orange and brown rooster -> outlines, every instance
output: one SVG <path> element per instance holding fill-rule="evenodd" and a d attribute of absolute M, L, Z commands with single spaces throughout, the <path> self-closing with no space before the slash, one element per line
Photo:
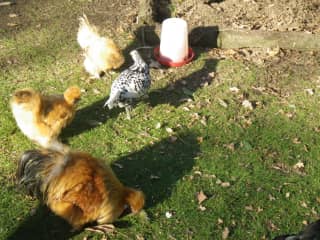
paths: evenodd
<path fill-rule="evenodd" d="M 44 148 L 59 151 L 67 151 L 68 147 L 58 141 L 58 137 L 62 129 L 71 122 L 74 117 L 76 110 L 76 103 L 80 98 L 81 93 L 79 88 L 75 86 L 67 88 L 63 95 L 44 95 L 30 88 L 16 91 L 13 95 L 10 103 L 12 112 L 18 126 L 23 133 L 30 139 Z"/>
<path fill-rule="evenodd" d="M 66 154 L 53 151 L 41 150 L 30 150 L 25 152 L 20 159 L 17 174 L 18 182 L 32 195 L 44 201 L 55 214 L 63 218 L 71 224 L 74 229 L 81 229 L 85 224 L 89 223 L 96 222 L 100 225 L 112 223 L 122 214 L 126 207 L 130 207 L 132 212 L 136 213 L 143 208 L 145 200 L 142 192 L 125 186 L 120 182 L 113 172 L 110 167 L 104 164 L 99 160 L 86 153 L 78 152 L 70 152 Z"/>

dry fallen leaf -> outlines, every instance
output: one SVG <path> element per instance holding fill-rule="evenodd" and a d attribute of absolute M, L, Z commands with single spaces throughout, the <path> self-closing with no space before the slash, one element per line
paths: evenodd
<path fill-rule="evenodd" d="M 200 121 L 202 125 L 207 126 L 207 120 L 206 116 L 203 116 Z"/>
<path fill-rule="evenodd" d="M 223 146 L 227 148 L 233 152 L 235 149 L 235 144 L 233 143 L 229 143 L 231 144 L 224 144 Z"/>
<path fill-rule="evenodd" d="M 93 90 L 94 95 L 95 93 L 96 95 L 101 93 L 102 92 L 97 89 L 95 87 Z"/>
<path fill-rule="evenodd" d="M 202 211 L 205 211 L 206 209 L 207 208 L 201 205 L 199 205 L 199 209 Z"/>
<path fill-rule="evenodd" d="M 253 106 L 251 102 L 249 100 L 245 100 L 242 102 L 242 106 L 247 109 L 252 110 L 253 110 Z"/>
<path fill-rule="evenodd" d="M 145 238 L 141 235 L 136 235 L 136 240 L 145 240 Z"/>
<path fill-rule="evenodd" d="M 166 130 L 168 133 L 173 133 L 173 130 L 171 128 L 167 127 Z"/>
<path fill-rule="evenodd" d="M 219 105 L 220 105 L 225 108 L 229 107 L 228 106 L 228 103 L 226 101 L 219 98 L 218 101 Z"/>
<path fill-rule="evenodd" d="M 197 175 L 201 176 L 202 174 L 202 172 L 198 170 L 194 171 L 194 174 Z"/>
<path fill-rule="evenodd" d="M 197 139 L 198 143 L 202 143 L 203 141 L 203 137 L 197 137 Z"/>
<path fill-rule="evenodd" d="M 160 124 L 162 123 L 158 122 L 155 127 L 156 129 L 160 129 L 162 125 Z"/>
<path fill-rule="evenodd" d="M 270 231 L 278 231 L 279 229 L 275 224 L 270 221 L 267 223 L 267 225 Z"/>
<path fill-rule="evenodd" d="M 184 108 L 183 106 L 183 110 L 189 112 L 191 110 L 189 108 L 185 106 Z"/>
<path fill-rule="evenodd" d="M 253 211 L 254 210 L 252 205 L 247 205 L 249 206 L 245 206 L 245 210 L 249 211 Z"/>
<path fill-rule="evenodd" d="M 270 194 L 268 196 L 270 201 L 272 201 L 276 200 L 276 198 Z"/>
<path fill-rule="evenodd" d="M 318 127 L 320 126 L 316 127 L 313 129 L 314 131 L 319 133 L 320 131 L 320 127 Z"/>
<path fill-rule="evenodd" d="M 310 95 L 312 95 L 310 96 L 314 95 L 314 90 L 312 89 L 305 89 L 305 92 Z"/>
<path fill-rule="evenodd" d="M 214 179 L 216 178 L 216 175 L 214 174 L 203 174 L 204 179 L 205 178 Z"/>
<path fill-rule="evenodd" d="M 227 188 L 225 187 L 230 187 L 230 183 L 228 182 L 223 182 L 222 181 L 221 186 Z"/>
<path fill-rule="evenodd" d="M 223 182 L 219 179 L 217 179 L 216 182 L 217 185 L 219 185 Z"/>
<path fill-rule="evenodd" d="M 198 193 L 197 194 L 197 199 L 199 204 L 200 204 L 205 201 L 208 197 L 206 196 L 202 190 Z"/>
<path fill-rule="evenodd" d="M 305 208 L 308 208 L 307 203 L 303 201 L 302 203 L 301 201 L 301 206 Z"/>
<path fill-rule="evenodd" d="M 136 234 L 136 239 L 139 240 L 145 240 L 145 239 L 142 235 L 138 234 L 137 236 Z"/>
<path fill-rule="evenodd" d="M 295 144 L 300 144 L 302 142 L 298 139 L 300 138 L 295 138 L 291 141 Z"/>
<path fill-rule="evenodd" d="M 16 23 L 7 23 L 7 26 L 12 27 L 19 25 Z"/>
<path fill-rule="evenodd" d="M 217 221 L 219 225 L 223 224 L 224 221 L 220 218 L 219 217 Z"/>
<path fill-rule="evenodd" d="M 214 78 L 216 76 L 216 72 L 210 72 L 208 75 L 212 78 Z"/>
<path fill-rule="evenodd" d="M 235 87 L 230 87 L 229 90 L 234 93 L 237 93 L 241 90 L 239 88 Z"/>
<path fill-rule="evenodd" d="M 295 169 L 303 169 L 304 167 L 304 163 L 299 160 L 293 167 Z"/>
<path fill-rule="evenodd" d="M 258 208 L 256 210 L 257 213 L 259 213 L 263 211 L 263 207 L 262 209 L 259 205 Z"/>
<path fill-rule="evenodd" d="M 14 13 L 12 13 L 8 15 L 10 16 L 8 17 L 13 18 L 18 16 L 18 15 Z"/>
<path fill-rule="evenodd" d="M 285 173 L 289 173 L 289 166 L 288 166 L 283 163 L 276 163 L 272 165 L 272 168 L 280 171 Z"/>
<path fill-rule="evenodd" d="M 229 231 L 228 227 L 225 227 L 222 233 L 222 239 L 227 239 L 229 236 L 230 231 Z"/>

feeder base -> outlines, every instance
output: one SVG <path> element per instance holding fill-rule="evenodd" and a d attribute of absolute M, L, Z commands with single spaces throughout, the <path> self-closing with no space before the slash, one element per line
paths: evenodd
<path fill-rule="evenodd" d="M 188 51 L 188 55 L 186 59 L 184 61 L 178 62 L 174 62 L 166 58 L 161 57 L 160 54 L 160 46 L 156 46 L 158 47 L 154 48 L 154 56 L 159 63 L 165 66 L 172 67 L 179 67 L 184 65 L 188 63 L 193 59 L 195 55 L 191 47 L 189 47 Z"/>

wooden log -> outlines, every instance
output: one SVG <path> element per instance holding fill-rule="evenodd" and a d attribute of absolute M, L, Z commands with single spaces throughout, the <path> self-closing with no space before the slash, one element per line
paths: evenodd
<path fill-rule="evenodd" d="M 224 31 L 219 31 L 218 37 L 216 43 L 219 48 L 267 48 L 278 47 L 286 49 L 303 50 L 320 50 L 320 34 L 313 34 L 302 32 L 288 32 L 266 31 L 252 30 L 254 31 L 247 31 L 228 30 Z"/>

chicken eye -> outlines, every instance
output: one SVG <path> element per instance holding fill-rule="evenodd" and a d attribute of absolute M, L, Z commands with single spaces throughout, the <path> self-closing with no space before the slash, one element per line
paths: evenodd
<path fill-rule="evenodd" d="M 26 98 L 29 98 L 31 95 L 32 94 L 28 91 L 20 91 L 16 93 L 15 96 L 19 98 L 24 98 L 22 99 Z"/>

